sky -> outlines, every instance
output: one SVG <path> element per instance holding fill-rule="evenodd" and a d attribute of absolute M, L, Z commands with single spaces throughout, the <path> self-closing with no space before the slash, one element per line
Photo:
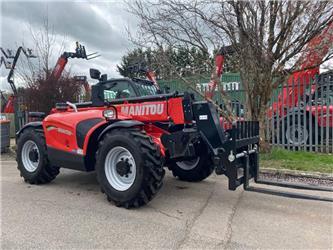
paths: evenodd
<path fill-rule="evenodd" d="M 34 48 L 35 45 L 32 38 L 30 30 L 37 31 L 42 27 L 46 16 L 48 16 L 49 25 L 55 34 L 56 40 L 51 59 L 50 61 L 51 65 L 55 65 L 58 58 L 63 51 L 60 51 L 60 44 L 64 44 L 64 51 L 75 51 L 75 42 L 78 41 L 86 47 L 87 53 L 98 52 L 101 56 L 95 59 L 87 61 L 80 59 L 70 59 L 65 69 L 70 69 L 70 71 L 77 75 L 89 75 L 89 68 L 97 68 L 103 73 L 107 73 L 109 77 L 118 77 L 120 76 L 116 69 L 116 65 L 120 63 L 122 57 L 128 51 L 133 48 L 133 44 L 129 41 L 128 30 L 134 33 L 138 22 L 134 16 L 127 11 L 127 7 L 125 1 L 110 1 L 106 2 L 92 1 L 0 1 L 1 7 L 0 27 L 1 42 L 0 46 L 6 49 L 12 49 L 16 51 L 17 47 L 23 44 L 28 48 Z M 9 89 L 9 85 L 5 79 L 8 73 L 2 65 L 0 77 L 0 90 Z"/>
<path fill-rule="evenodd" d="M 46 17 L 48 17 L 49 25 L 52 29 L 56 37 L 56 41 L 50 61 L 52 67 L 55 65 L 58 58 L 64 51 L 75 51 L 75 42 L 78 41 L 86 47 L 87 53 L 98 52 L 101 56 L 95 59 L 88 61 L 80 59 L 69 59 L 66 69 L 71 71 L 74 75 L 86 75 L 90 83 L 97 82 L 89 78 L 89 68 L 97 68 L 103 73 L 107 73 L 109 77 L 120 77 L 115 66 L 120 63 L 122 56 L 135 47 L 130 41 L 128 34 L 128 29 L 135 35 L 138 22 L 136 17 L 127 11 L 127 7 L 125 1 L 120 0 L 98 1 L 31 1 L 12 1 L 0 0 L 1 9 L 0 18 L 0 47 L 16 50 L 22 44 L 28 48 L 34 48 L 35 45 L 31 35 L 31 30 L 37 31 L 41 28 Z M 0 70 L 0 90 L 11 90 L 6 79 L 8 71 L 2 66 Z M 322 68 L 332 68 L 333 60 L 331 60 L 322 66 Z M 60 43 L 64 45 L 63 51 L 60 47 Z"/>

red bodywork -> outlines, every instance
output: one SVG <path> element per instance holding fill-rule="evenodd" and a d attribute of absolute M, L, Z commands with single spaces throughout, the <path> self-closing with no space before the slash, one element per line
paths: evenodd
<path fill-rule="evenodd" d="M 100 55 L 94 55 L 97 53 L 89 54 L 91 55 L 86 55 L 85 48 L 77 42 L 76 43 L 76 48 L 75 52 L 65 52 L 59 57 L 55 66 L 52 72 L 51 77 L 56 80 L 58 80 L 61 76 L 68 62 L 68 58 L 79 58 L 89 60 L 99 56 Z M 86 92 L 90 92 L 90 87 L 88 83 L 87 82 L 83 82 L 84 87 Z M 93 55 L 93 57 L 88 58 L 90 57 L 89 56 Z"/>
<path fill-rule="evenodd" d="M 298 106 L 299 97 L 303 97 L 305 91 L 314 80 L 316 75 L 319 75 L 319 67 L 322 61 L 327 54 L 333 42 L 333 22 L 328 27 L 324 29 L 322 33 L 310 40 L 304 53 L 298 61 L 296 65 L 300 65 L 300 70 L 294 73 L 289 77 L 287 82 L 288 86 L 284 87 L 278 97 L 278 101 L 273 103 L 271 107 L 268 111 L 268 117 L 271 118 L 276 115 L 280 117 L 287 115 L 286 107 L 291 108 Z M 320 116 L 321 113 L 328 114 L 332 117 L 333 115 L 333 105 L 326 106 L 320 105 L 317 107 L 308 105 L 305 110 L 311 113 L 312 116 L 318 115 L 318 126 L 326 126 L 326 120 L 325 122 L 321 119 L 325 119 Z M 316 84 L 312 84 L 310 92 L 314 94 L 317 88 Z M 333 127 L 333 122 L 331 118 L 328 126 Z"/>
<path fill-rule="evenodd" d="M 14 95 L 10 95 L 12 96 L 9 96 L 3 111 L 2 113 L 14 113 L 14 99 L 15 99 Z"/>
<path fill-rule="evenodd" d="M 225 55 L 219 54 L 215 56 L 215 71 L 216 77 L 214 77 L 212 76 L 210 81 L 208 85 L 208 91 L 206 91 L 205 96 L 207 98 L 208 98 L 212 99 L 214 95 L 215 90 L 218 85 L 218 81 L 215 79 L 220 79 L 222 75 L 223 72 L 224 56 Z"/>
<path fill-rule="evenodd" d="M 103 110 L 108 109 L 107 107 L 93 107 L 89 108 L 79 108 L 77 113 L 68 107 L 67 111 L 58 111 L 55 109 L 52 110 L 50 115 L 43 120 L 43 127 L 45 132 L 46 142 L 47 146 L 63 151 L 71 153 L 77 153 L 82 155 L 86 155 L 88 145 L 91 134 L 98 128 L 109 123 L 103 116 Z M 152 138 L 159 147 L 163 156 L 165 155 L 165 150 L 160 140 L 161 135 L 168 132 L 152 124 L 152 122 L 168 122 L 172 120 L 174 124 L 184 124 L 183 109 L 181 96 L 162 101 L 135 103 L 126 103 L 114 105 L 117 111 L 117 120 L 134 120 L 144 122 L 144 129 Z M 101 121 L 95 125 L 90 129 L 85 137 L 83 149 L 78 147 L 76 135 L 76 126 L 82 121 L 92 119 L 101 117 Z"/>
<path fill-rule="evenodd" d="M 156 76 L 154 72 L 149 70 L 146 72 L 146 76 L 152 83 L 153 81 L 153 83 L 157 89 L 160 89 L 156 79 Z"/>
<path fill-rule="evenodd" d="M 59 79 L 60 78 L 65 67 L 68 61 L 68 59 L 66 57 L 62 56 L 61 55 L 58 59 L 56 64 L 54 68 L 51 76 L 55 79 Z"/>

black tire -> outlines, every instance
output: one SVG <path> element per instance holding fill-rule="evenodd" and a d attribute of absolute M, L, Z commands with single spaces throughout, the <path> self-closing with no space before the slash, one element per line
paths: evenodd
<path fill-rule="evenodd" d="M 314 131 L 315 125 L 313 121 L 312 126 L 312 132 L 310 135 L 309 122 L 308 118 L 306 118 L 305 124 L 304 121 L 304 117 L 302 114 L 300 117 L 300 123 L 298 126 L 298 118 L 296 114 L 294 123 L 292 117 L 290 117 L 289 122 L 289 127 L 288 124 L 287 118 L 285 118 L 285 131 L 282 131 L 282 126 L 280 126 L 280 141 L 284 144 L 297 147 L 307 145 L 309 145 L 311 136 L 312 137 L 312 141 L 314 144 L 315 140 L 315 135 Z M 300 128 L 300 132 L 303 133 L 299 135 L 298 128 Z M 295 143 L 293 139 L 293 138 L 295 138 Z M 293 130 L 295 134 L 293 134 Z M 301 138 L 298 137 L 301 136 Z"/>
<path fill-rule="evenodd" d="M 180 180 L 192 182 L 198 182 L 203 180 L 210 176 L 214 169 L 213 163 L 210 155 L 207 153 L 208 154 L 204 154 L 200 155 L 198 161 L 197 159 L 192 162 L 192 166 L 188 169 L 185 169 L 187 168 L 181 165 L 183 164 L 191 166 L 191 163 L 187 164 L 189 162 L 174 162 L 170 163 L 168 167 L 172 172 L 174 176 L 179 178 Z"/>
<path fill-rule="evenodd" d="M 142 130 L 138 128 L 132 128 L 128 129 L 116 129 L 106 134 L 100 142 L 98 151 L 97 152 L 97 160 L 96 165 L 97 177 L 102 191 L 106 194 L 108 201 L 113 201 L 118 206 L 122 206 L 126 208 L 137 207 L 144 205 L 150 201 L 162 187 L 163 183 L 163 179 L 165 172 L 163 168 L 159 149 L 149 136 Z M 136 173 L 133 183 L 125 190 L 118 191 L 107 179 L 105 168 L 105 162 L 108 154 L 114 147 L 120 147 L 124 148 L 130 152 L 134 159 L 136 168 Z"/>
<path fill-rule="evenodd" d="M 18 164 L 18 169 L 20 172 L 21 177 L 23 177 L 25 182 L 32 184 L 43 184 L 48 183 L 54 179 L 59 173 L 59 167 L 51 166 L 48 160 L 46 144 L 43 132 L 36 131 L 33 129 L 27 129 L 22 132 L 18 139 L 17 148 L 17 155 L 16 160 Z M 38 160 L 38 164 L 37 168 L 33 171 L 28 171 L 28 168 L 24 164 L 22 160 L 22 152 L 23 146 L 29 141 L 33 141 L 37 147 L 39 152 Z"/>

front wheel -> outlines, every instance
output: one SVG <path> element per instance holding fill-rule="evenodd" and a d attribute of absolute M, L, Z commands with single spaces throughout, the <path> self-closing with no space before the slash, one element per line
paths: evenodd
<path fill-rule="evenodd" d="M 165 172 L 162 166 L 160 152 L 157 146 L 145 132 L 139 129 L 131 128 L 133 129 L 117 129 L 105 135 L 100 143 L 97 155 L 97 160 L 96 167 L 98 180 L 102 190 L 106 195 L 109 201 L 113 201 L 118 206 L 122 206 L 128 208 L 141 206 L 149 202 L 159 190 L 162 186 L 162 182 Z"/>
<path fill-rule="evenodd" d="M 207 178 L 212 173 L 214 168 L 212 160 L 209 154 L 203 154 L 192 160 L 184 161 L 173 162 L 169 164 L 169 168 L 170 168 L 174 176 L 179 178 L 181 180 L 192 182 L 198 182 L 203 180 Z"/>
<path fill-rule="evenodd" d="M 51 165 L 48 160 L 45 139 L 43 134 L 32 129 L 26 129 L 20 136 L 18 140 L 17 149 L 17 158 L 18 168 L 21 174 L 25 181 L 31 184 L 42 184 L 47 183 L 53 180 L 59 173 L 59 168 Z"/>

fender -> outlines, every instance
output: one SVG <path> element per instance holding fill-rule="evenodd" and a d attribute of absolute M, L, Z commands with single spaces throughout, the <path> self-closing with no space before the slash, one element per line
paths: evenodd
<path fill-rule="evenodd" d="M 108 126 L 102 131 L 98 137 L 98 142 L 106 133 L 115 128 L 128 128 L 138 126 L 143 126 L 144 124 L 144 123 L 139 121 L 133 120 L 120 120 L 122 121 L 117 121 Z"/>
<path fill-rule="evenodd" d="M 16 134 L 16 139 L 18 139 L 18 138 L 23 131 L 28 128 L 33 127 L 31 128 L 36 128 L 41 127 L 39 128 L 43 129 L 42 122 L 43 121 L 34 121 L 36 122 L 31 122 L 24 125 Z"/>

